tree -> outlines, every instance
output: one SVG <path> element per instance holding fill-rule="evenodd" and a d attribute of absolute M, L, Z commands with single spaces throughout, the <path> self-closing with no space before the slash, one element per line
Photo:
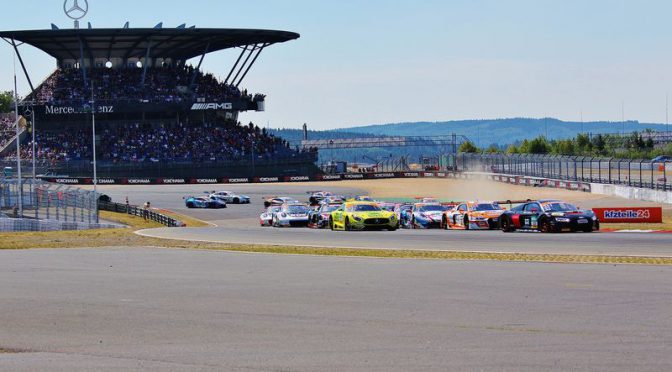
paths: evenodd
<path fill-rule="evenodd" d="M 512 145 L 509 145 L 506 151 L 507 154 L 517 154 L 519 153 L 519 149 L 517 148 L 515 144 L 510 144 Z"/>
<path fill-rule="evenodd" d="M 529 152 L 535 154 L 546 154 L 550 152 L 550 146 L 548 142 L 544 136 L 540 136 L 530 141 L 529 146 Z"/>
<path fill-rule="evenodd" d="M 519 149 L 519 153 L 524 153 L 522 154 L 528 153 L 531 151 L 529 150 L 530 144 L 528 140 L 526 139 L 525 138 L 521 144 L 520 143 Z"/>
<path fill-rule="evenodd" d="M 500 150 L 495 144 L 491 144 L 486 150 L 486 153 L 492 154 L 499 153 L 500 151 Z"/>
<path fill-rule="evenodd" d="M 598 155 L 604 155 L 605 153 L 605 147 L 606 143 L 603 134 L 599 134 L 593 138 L 592 141 L 592 147 L 594 148 Z"/>
<path fill-rule="evenodd" d="M 12 111 L 13 96 L 12 92 L 8 91 L 4 91 L 6 92 L 0 92 L 0 113 L 8 113 Z"/>
<path fill-rule="evenodd" d="M 461 144 L 458 151 L 460 152 L 467 153 L 474 153 L 479 152 L 479 149 L 470 141 L 466 141 Z"/>

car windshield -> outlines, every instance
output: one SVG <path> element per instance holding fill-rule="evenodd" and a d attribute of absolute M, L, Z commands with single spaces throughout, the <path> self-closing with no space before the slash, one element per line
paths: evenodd
<path fill-rule="evenodd" d="M 487 203 L 484 203 L 480 204 L 475 204 L 472 206 L 472 210 L 475 211 L 483 211 L 500 210 L 501 208 L 496 204 Z"/>
<path fill-rule="evenodd" d="M 551 212 L 557 212 L 574 211 L 578 210 L 578 208 L 572 204 L 563 202 L 554 202 L 552 203 L 546 203 L 542 205 L 544 211 Z"/>
<path fill-rule="evenodd" d="M 369 204 L 360 204 L 358 205 L 354 205 L 350 207 L 350 211 L 357 212 L 379 211 L 382 210 L 377 206 Z"/>
<path fill-rule="evenodd" d="M 323 208 L 323 212 L 331 212 L 337 209 L 341 206 L 337 204 L 338 205 L 330 205 L 326 206 Z"/>
<path fill-rule="evenodd" d="M 423 206 L 418 210 L 421 212 L 427 212 L 440 211 L 444 211 L 444 207 L 440 205 L 425 205 L 427 206 Z"/>
<path fill-rule="evenodd" d="M 303 213 L 308 213 L 309 209 L 308 207 L 301 205 L 291 205 L 287 207 L 287 212 L 292 214 Z"/>

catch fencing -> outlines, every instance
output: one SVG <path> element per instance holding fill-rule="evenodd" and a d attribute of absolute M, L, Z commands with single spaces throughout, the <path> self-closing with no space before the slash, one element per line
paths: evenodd
<path fill-rule="evenodd" d="M 16 178 L 1 178 L 0 183 L 0 212 L 10 217 L 54 220 L 66 222 L 77 222 L 98 223 L 98 210 L 97 205 L 98 193 L 62 184 L 51 183 L 40 180 L 24 179 L 19 186 Z M 23 206 L 18 205 L 20 199 Z"/>
<path fill-rule="evenodd" d="M 569 156 L 526 154 L 481 154 L 459 153 L 456 159 L 456 167 L 458 171 L 469 172 L 484 172 L 582 182 L 622 185 L 668 191 L 672 189 L 672 180 L 668 176 L 672 168 L 672 162 L 654 162 L 650 160 L 636 160 L 582 156 Z"/>

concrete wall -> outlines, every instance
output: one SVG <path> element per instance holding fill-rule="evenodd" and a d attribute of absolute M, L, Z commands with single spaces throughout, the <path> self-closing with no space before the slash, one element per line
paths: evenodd
<path fill-rule="evenodd" d="M 639 188 L 626 186 L 602 184 L 593 183 L 591 186 L 591 193 L 604 195 L 617 196 L 629 199 L 656 202 L 661 203 L 672 204 L 672 191 L 667 191 Z"/>

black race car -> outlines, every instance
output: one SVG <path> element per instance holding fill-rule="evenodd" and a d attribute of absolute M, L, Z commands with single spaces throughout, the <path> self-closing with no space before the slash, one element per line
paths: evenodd
<path fill-rule="evenodd" d="M 591 232 L 599 229 L 599 221 L 593 212 L 589 210 L 580 210 L 575 206 L 569 203 L 558 200 L 539 200 L 524 203 L 504 212 L 498 220 L 503 232 L 511 232 L 518 229 L 523 230 L 537 230 L 543 232 L 574 232 L 578 231 Z"/>

